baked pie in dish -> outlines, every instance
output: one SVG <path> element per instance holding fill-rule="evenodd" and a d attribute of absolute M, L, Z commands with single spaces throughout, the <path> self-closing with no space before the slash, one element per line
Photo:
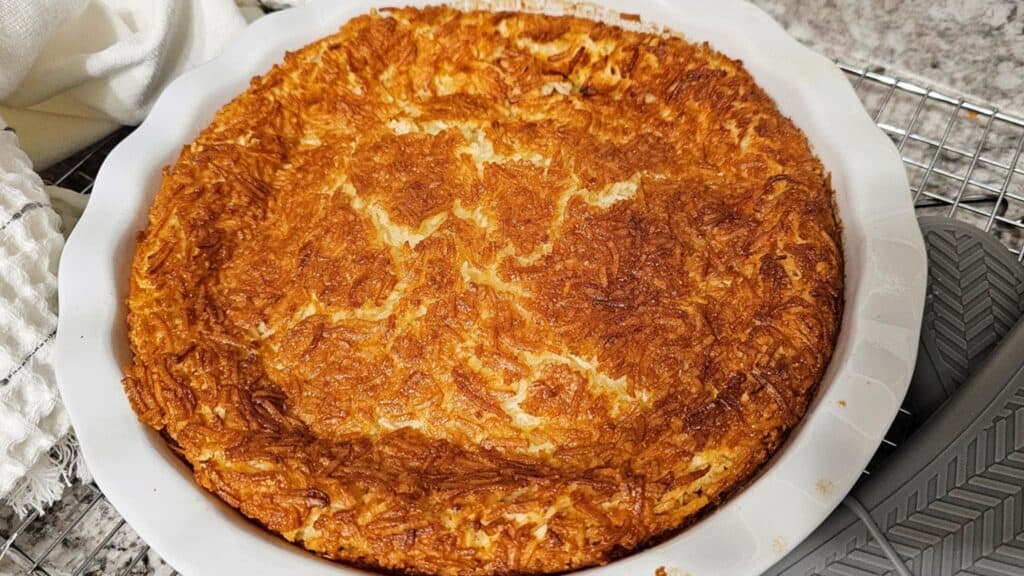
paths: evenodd
<path fill-rule="evenodd" d="M 372 11 L 287 57 L 224 107 L 166 171 L 135 254 L 127 308 L 132 357 L 122 382 L 133 409 L 189 463 L 199 484 L 265 528 L 328 558 L 359 566 L 411 574 L 544 574 L 603 564 L 669 537 L 707 514 L 751 480 L 802 417 L 833 351 L 843 305 L 843 254 L 830 179 L 805 138 L 736 60 L 671 34 L 633 30 L 576 17 L 435 8 Z"/>

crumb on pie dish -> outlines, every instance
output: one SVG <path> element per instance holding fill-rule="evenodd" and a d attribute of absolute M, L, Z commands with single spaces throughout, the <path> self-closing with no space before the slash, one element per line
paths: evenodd
<path fill-rule="evenodd" d="M 380 10 L 350 20 L 335 33 L 292 53 L 223 108 L 165 172 L 133 261 L 128 302 L 132 362 L 125 368 L 124 389 L 138 417 L 161 434 L 193 469 L 196 482 L 255 522 L 316 554 L 351 565 L 405 574 L 548 574 L 603 564 L 670 537 L 712 511 L 754 477 L 802 417 L 832 355 L 842 311 L 843 255 L 830 178 L 803 135 L 736 60 L 673 35 L 630 30 L 577 17 L 437 8 Z"/>

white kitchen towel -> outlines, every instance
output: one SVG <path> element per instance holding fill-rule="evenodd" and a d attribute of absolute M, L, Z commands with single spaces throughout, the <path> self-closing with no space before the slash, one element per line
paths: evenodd
<path fill-rule="evenodd" d="M 57 499 L 73 478 L 87 475 L 58 395 L 54 376 L 53 347 L 56 325 L 56 272 L 64 234 L 69 233 L 84 205 L 85 196 L 45 185 L 33 170 L 33 155 L 38 168 L 67 156 L 123 124 L 140 123 L 161 90 L 178 74 L 215 56 L 247 22 L 233 0 L 0 0 L 0 103 L 0 114 L 17 130 L 0 131 L 0 499 L 22 515 L 31 509 L 41 510 Z"/>
<path fill-rule="evenodd" d="M 64 243 L 60 217 L 51 207 L 50 197 L 28 159 L 18 146 L 18 139 L 13 131 L 3 130 L 0 134 L 0 496 L 20 514 L 33 507 L 39 509 L 59 497 L 63 488 L 78 470 L 76 445 L 69 431 L 69 420 L 59 398 L 54 377 L 53 348 L 57 320 L 56 275 L 59 258 Z"/>
<path fill-rule="evenodd" d="M 137 124 L 144 118 L 156 97 L 169 82 L 184 71 L 212 58 L 247 24 L 234 0 L 0 0 L 0 105 L 0 113 L 22 135 L 22 144 L 38 170 L 113 130 L 119 124 Z"/>

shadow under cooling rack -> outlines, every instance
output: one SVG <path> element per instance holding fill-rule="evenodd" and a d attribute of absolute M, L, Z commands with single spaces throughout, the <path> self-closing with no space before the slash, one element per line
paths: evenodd
<path fill-rule="evenodd" d="M 921 215 L 940 215 L 967 222 L 995 235 L 1020 261 L 1024 259 L 1024 171 L 1018 165 L 1024 143 L 1024 120 L 985 104 L 973 102 L 875 72 L 838 63 L 839 67 L 847 74 L 869 114 L 898 147 L 906 167 L 917 212 Z M 0 505 L 0 575 L 28 576 L 173 576 L 178 574 L 158 557 L 125 523 L 94 484 L 78 484 L 68 489 L 62 499 L 44 514 L 33 513 L 21 520 L 8 508 Z M 131 131 L 124 128 L 93 147 L 43 172 L 44 181 L 88 194 L 100 165 L 111 149 Z M 879 459 L 896 450 L 909 414 L 903 410 L 879 450 Z"/>

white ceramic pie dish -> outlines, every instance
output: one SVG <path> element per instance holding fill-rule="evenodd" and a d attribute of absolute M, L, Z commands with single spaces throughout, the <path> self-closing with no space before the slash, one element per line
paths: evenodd
<path fill-rule="evenodd" d="M 889 426 L 905 394 L 913 369 L 924 299 L 926 260 L 902 164 L 894 147 L 869 118 L 842 73 L 830 62 L 800 45 L 759 9 L 739 1 L 603 0 L 607 8 L 641 15 L 644 22 L 663 25 L 694 41 L 705 41 L 729 56 L 739 58 L 784 112 L 804 130 L 832 177 L 844 226 L 846 266 L 846 309 L 834 357 L 807 416 L 763 472 L 750 486 L 695 526 L 659 545 L 585 574 L 653 574 L 661 566 L 670 574 L 741 576 L 759 574 L 810 533 L 830 513 L 856 481 Z M 304 574 L 337 576 L 364 572 L 317 558 L 256 527 L 193 483 L 188 469 L 168 450 L 159 436 L 138 422 L 121 389 L 122 366 L 129 361 L 124 302 L 136 231 L 143 229 L 149 205 L 160 184 L 161 172 L 210 120 L 219 107 L 246 88 L 251 77 L 267 71 L 285 53 L 331 33 L 347 20 L 376 6 L 395 5 L 394 0 L 325 0 L 263 18 L 252 25 L 216 60 L 178 79 L 161 96 L 146 122 L 110 154 L 97 177 L 90 204 L 64 251 L 59 274 L 60 311 L 57 341 L 57 377 L 88 465 L 100 487 L 134 529 L 175 568 L 189 576 Z M 539 2 L 499 0 L 472 3 L 508 9 L 540 9 Z M 605 10 L 583 5 L 575 13 L 608 20 Z M 430 4 L 438 1 L 404 0 L 397 4 Z M 546 12 L 558 7 L 546 2 Z"/>

